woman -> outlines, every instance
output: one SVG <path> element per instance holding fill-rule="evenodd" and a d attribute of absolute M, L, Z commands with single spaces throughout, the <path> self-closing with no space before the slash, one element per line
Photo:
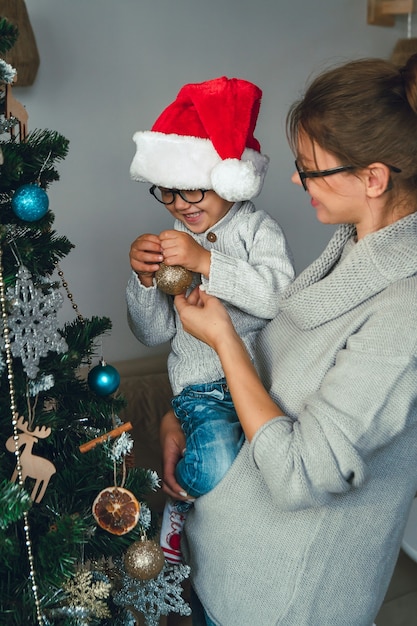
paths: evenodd
<path fill-rule="evenodd" d="M 259 334 L 255 368 L 220 302 L 198 290 L 188 298 L 177 296 L 175 302 L 185 329 L 217 351 L 247 440 L 229 472 L 214 490 L 198 500 L 187 522 L 185 547 L 192 570 L 192 584 L 205 610 L 206 623 L 227 626 L 370 626 L 376 617 L 392 575 L 410 505 L 417 490 L 417 54 L 400 70 L 382 59 L 357 60 L 328 71 L 314 80 L 301 101 L 292 106 L 287 119 L 288 138 L 296 156 L 296 170 L 291 180 L 305 188 L 320 222 L 340 225 L 321 256 L 289 286 L 282 297 L 279 315 Z M 172 472 L 184 443 L 172 416 L 165 417 L 161 432 L 165 458 L 164 482 L 167 493 L 179 494 Z"/>

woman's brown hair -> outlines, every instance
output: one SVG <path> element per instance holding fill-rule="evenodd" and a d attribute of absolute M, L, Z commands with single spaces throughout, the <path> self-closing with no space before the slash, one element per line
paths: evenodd
<path fill-rule="evenodd" d="M 401 177 L 402 187 L 412 191 L 417 190 L 417 54 L 411 56 L 406 65 L 400 69 L 388 61 L 376 58 L 352 61 L 327 71 L 320 75 L 309 85 L 303 98 L 294 104 L 289 111 L 286 124 L 289 143 L 296 155 L 299 132 L 303 133 L 323 149 L 337 157 L 341 164 L 361 169 L 374 162 L 381 162 L 401 169 L 401 173 L 394 175 Z"/>

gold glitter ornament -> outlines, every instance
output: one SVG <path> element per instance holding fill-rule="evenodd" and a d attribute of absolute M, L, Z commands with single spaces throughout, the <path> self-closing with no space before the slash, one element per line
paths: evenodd
<path fill-rule="evenodd" d="M 179 265 L 168 266 L 161 262 L 159 270 L 155 274 L 156 284 L 161 291 L 170 295 L 177 295 L 185 292 L 192 282 L 193 276 L 192 272 Z"/>
<path fill-rule="evenodd" d="M 165 563 L 165 558 L 161 547 L 156 541 L 148 540 L 145 534 L 141 539 L 131 544 L 127 550 L 124 557 L 124 564 L 126 572 L 130 577 L 142 580 L 148 580 L 157 577 L 163 568 Z"/>

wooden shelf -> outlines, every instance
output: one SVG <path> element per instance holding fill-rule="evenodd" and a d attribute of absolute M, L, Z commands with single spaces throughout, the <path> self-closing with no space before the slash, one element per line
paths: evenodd
<path fill-rule="evenodd" d="M 394 26 L 395 22 L 395 15 L 401 15 L 415 12 L 415 4 L 414 0 L 368 0 L 367 15 L 367 23 L 371 25 L 386 26 Z"/>

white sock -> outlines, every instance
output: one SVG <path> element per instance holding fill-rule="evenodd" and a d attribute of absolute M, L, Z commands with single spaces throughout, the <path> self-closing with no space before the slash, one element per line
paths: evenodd
<path fill-rule="evenodd" d="M 160 544 L 165 556 L 165 559 L 170 563 L 182 563 L 182 558 L 180 546 L 182 530 L 185 522 L 185 513 L 181 512 L 177 509 L 175 501 L 170 498 L 168 498 L 164 508 L 160 537 Z"/>

